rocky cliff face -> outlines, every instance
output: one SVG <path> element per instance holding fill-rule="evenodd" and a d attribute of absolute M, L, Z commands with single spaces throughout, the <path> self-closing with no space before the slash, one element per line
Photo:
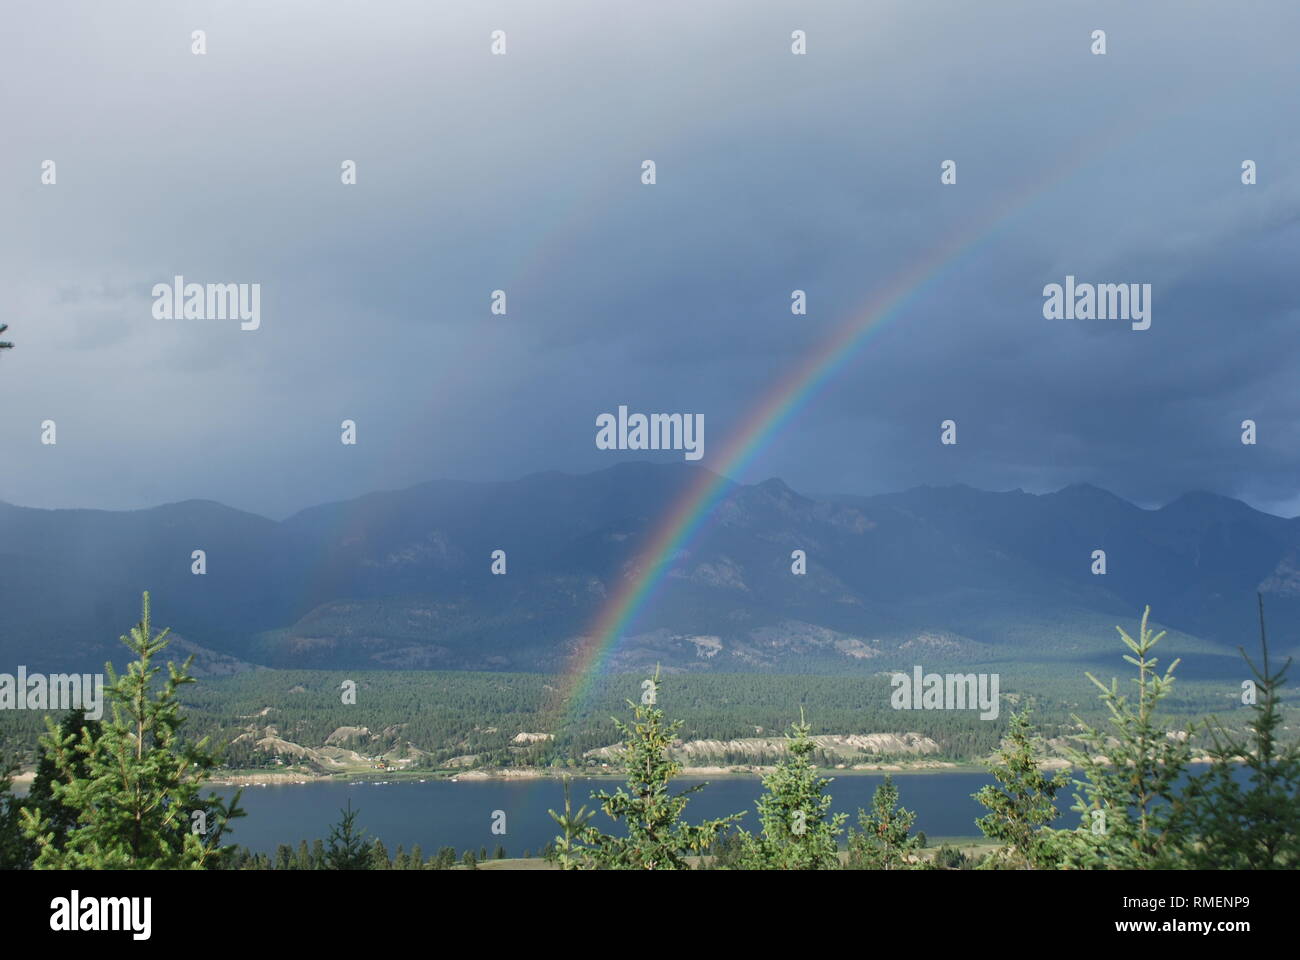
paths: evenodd
<path fill-rule="evenodd" d="M 825 734 L 811 738 L 824 754 L 835 761 L 848 764 L 873 758 L 892 757 L 915 757 L 938 753 L 941 747 L 934 740 L 916 733 Z M 754 737 L 728 740 L 696 740 L 679 742 L 672 747 L 672 757 L 687 766 L 707 766 L 737 763 L 750 764 L 776 763 L 788 755 L 790 739 L 786 737 Z M 597 761 L 615 763 L 621 758 L 624 749 L 620 744 L 588 751 L 584 756 Z"/>

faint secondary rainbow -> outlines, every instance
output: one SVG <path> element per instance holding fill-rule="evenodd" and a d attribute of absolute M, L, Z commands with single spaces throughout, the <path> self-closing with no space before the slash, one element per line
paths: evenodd
<path fill-rule="evenodd" d="M 581 712 L 603 665 L 623 635 L 666 576 L 680 552 L 692 541 L 732 483 L 728 477 L 739 475 L 794 416 L 885 326 L 923 293 L 930 282 L 938 278 L 979 241 L 1048 188 L 1079 168 L 1089 156 L 1117 140 L 1108 136 L 1090 148 L 1072 152 L 1071 159 L 996 206 L 994 215 L 977 219 L 907 269 L 770 388 L 727 439 L 722 452 L 678 498 L 657 525 L 648 543 L 639 553 L 629 573 L 607 599 L 570 660 L 562 690 L 565 725 Z"/>

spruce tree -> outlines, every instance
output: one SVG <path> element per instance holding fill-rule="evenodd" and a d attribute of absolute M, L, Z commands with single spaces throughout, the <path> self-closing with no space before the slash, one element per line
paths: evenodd
<path fill-rule="evenodd" d="M 349 800 L 346 807 L 340 810 L 341 820 L 330 828 L 327 848 L 324 855 L 324 868 L 331 870 L 358 870 L 369 869 L 369 856 L 363 839 L 366 830 L 356 828 L 356 821 L 359 811 L 354 811 Z"/>
<path fill-rule="evenodd" d="M 626 787 L 611 794 L 604 791 L 591 794 L 609 818 L 627 824 L 627 837 L 601 834 L 593 827 L 584 828 L 582 839 L 585 847 L 584 865 L 607 869 L 644 869 L 671 870 L 690 869 L 687 856 L 705 854 L 722 831 L 742 815 L 706 821 L 696 826 L 685 823 L 681 818 L 690 795 L 705 786 L 698 785 L 676 794 L 671 793 L 671 780 L 681 771 L 681 764 L 672 759 L 670 750 L 682 721 L 666 722 L 663 711 L 656 705 L 660 684 L 658 673 L 648 684 L 648 703 L 627 703 L 634 713 L 632 723 L 613 720 L 624 739 L 623 763 L 627 777 Z"/>
<path fill-rule="evenodd" d="M 1040 831 L 1051 824 L 1058 812 L 1054 802 L 1056 793 L 1068 783 L 1068 777 L 1063 770 L 1048 778 L 1041 768 L 1028 710 L 1011 715 L 1006 742 L 989 768 L 998 785 L 987 785 L 972 796 L 990 812 L 975 821 L 985 836 L 1003 845 L 995 854 L 984 862 L 989 866 L 1003 866 L 1015 869 L 1050 867 L 1053 863 L 1049 841 Z"/>
<path fill-rule="evenodd" d="M 17 760 L 7 754 L 0 754 L 0 870 L 15 870 L 29 868 L 35 855 L 34 848 L 22 830 L 19 812 L 23 802 L 12 793 L 13 777 L 20 767 Z"/>
<path fill-rule="evenodd" d="M 742 834 L 742 851 L 737 865 L 745 869 L 816 870 L 840 868 L 838 838 L 847 815 L 829 813 L 833 799 L 825 790 L 834 780 L 819 777 L 810 756 L 816 748 L 801 709 L 801 720 L 792 726 L 789 752 L 763 780 L 766 790 L 756 804 L 763 831 L 757 836 Z"/>
<path fill-rule="evenodd" d="M 35 775 L 30 791 L 21 806 L 44 811 L 49 830 L 53 835 L 52 843 L 57 847 L 62 846 L 68 834 L 76 825 L 77 811 L 66 806 L 54 796 L 53 786 L 59 779 L 59 772 L 51 752 L 42 745 L 38 750 Z M 101 721 L 89 719 L 84 709 L 69 711 L 60 724 L 59 735 L 65 740 L 71 738 L 74 743 L 81 742 L 84 729 L 92 741 L 98 741 L 101 729 Z M 85 779 L 88 774 L 85 753 L 73 753 L 73 779 Z M 33 861 L 39 852 L 35 842 L 29 841 Z"/>
<path fill-rule="evenodd" d="M 1166 869 L 1186 866 L 1190 840 L 1185 798 L 1175 789 L 1187 771 L 1192 757 L 1191 739 L 1198 725 L 1189 722 L 1187 732 L 1172 731 L 1158 714 L 1159 703 L 1172 691 L 1177 658 L 1161 673 L 1151 652 L 1166 632 L 1155 633 L 1148 625 L 1150 607 L 1144 609 L 1137 640 L 1117 626 L 1124 645 L 1132 652 L 1123 659 L 1137 668 L 1135 703 L 1120 693 L 1117 678 L 1107 686 L 1089 673 L 1085 674 L 1101 692 L 1099 698 L 1110 714 L 1106 729 L 1093 728 L 1075 716 L 1084 750 L 1068 749 L 1069 759 L 1088 779 L 1075 782 L 1080 789 L 1073 809 L 1081 815 L 1081 826 L 1073 831 L 1054 831 L 1043 835 L 1046 853 L 1069 868 Z"/>
<path fill-rule="evenodd" d="M 184 721 L 176 691 L 195 680 L 189 672 L 192 656 L 179 668 L 169 661 L 166 678 L 156 684 L 161 669 L 153 661 L 168 645 L 166 630 L 154 637 L 151 627 L 149 593 L 143 595 L 141 622 L 121 639 L 135 657 L 121 676 L 106 663 L 111 718 L 103 721 L 97 737 L 84 725 L 78 733 L 63 734 L 47 716 L 47 734 L 40 739 L 55 768 L 50 795 L 77 824 L 61 841 L 54 821 L 55 807 L 25 806 L 22 812 L 25 833 L 39 847 L 36 868 L 69 869 L 173 869 L 210 867 L 230 850 L 220 844 L 230 820 L 243 815 L 238 805 L 239 794 L 228 805 L 215 796 L 200 797 L 200 789 L 217 762 L 206 737 L 192 744 L 180 736 Z M 206 832 L 191 829 L 206 819 Z"/>
<path fill-rule="evenodd" d="M 720 836 L 709 849 L 707 863 L 707 869 L 714 870 L 721 870 L 740 869 L 745 865 L 741 862 L 749 851 L 744 836 L 738 833 L 728 833 Z"/>
<path fill-rule="evenodd" d="M 589 811 L 584 804 L 576 811 L 572 810 L 571 777 L 565 776 L 562 780 L 564 807 L 562 814 L 550 809 L 549 814 L 561 829 L 561 834 L 542 853 L 543 858 L 558 865 L 562 869 L 577 869 L 595 866 L 594 857 L 581 846 L 580 840 L 592 838 L 594 829 L 588 826 L 590 819 L 595 815 L 595 811 Z"/>
<path fill-rule="evenodd" d="M 971 866 L 971 859 L 958 848 L 952 847 L 947 844 L 942 844 L 935 853 L 930 863 L 931 868 L 936 869 L 956 870 L 967 869 Z"/>
<path fill-rule="evenodd" d="M 1241 647 L 1242 656 L 1255 678 L 1256 696 L 1245 736 L 1230 734 L 1216 718 L 1211 723 L 1213 746 L 1209 753 L 1213 764 L 1205 774 L 1193 778 L 1189 791 L 1198 841 L 1188 856 L 1190 867 L 1204 869 L 1262 870 L 1300 868 L 1300 741 L 1280 742 L 1284 723 L 1279 695 L 1292 659 L 1275 670 L 1270 662 L 1261 594 L 1259 602 L 1261 662 L 1258 668 Z M 1248 783 L 1241 783 L 1238 775 L 1244 766 Z"/>
<path fill-rule="evenodd" d="M 855 869 L 887 870 L 913 868 L 912 853 L 920 847 L 918 838 L 909 834 L 916 815 L 900 806 L 898 793 L 891 776 L 887 775 L 884 781 L 874 792 L 871 812 L 859 809 L 857 832 L 851 827 L 848 832 L 849 866 Z"/>

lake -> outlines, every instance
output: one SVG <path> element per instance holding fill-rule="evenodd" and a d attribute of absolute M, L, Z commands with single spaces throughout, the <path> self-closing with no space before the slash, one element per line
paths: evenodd
<path fill-rule="evenodd" d="M 242 803 L 249 815 L 235 822 L 231 841 L 259 852 L 273 853 L 278 844 L 325 839 L 348 801 L 360 812 L 356 823 L 367 830 L 367 840 L 382 838 L 391 855 L 399 844 L 408 850 L 418 842 L 427 858 L 446 845 L 461 851 L 487 846 L 489 854 L 501 843 L 511 857 L 538 851 L 558 833 L 547 809 L 563 809 L 562 781 L 552 778 L 531 780 L 438 781 L 398 781 L 379 784 L 331 782 L 245 787 Z M 979 836 L 975 818 L 988 812 L 970 796 L 993 779 L 989 775 L 972 771 L 895 775 L 901 804 L 918 815 L 913 829 L 934 837 Z M 688 823 L 748 810 L 740 825 L 753 832 L 761 828 L 753 805 L 764 788 L 757 778 L 730 777 L 707 781 L 682 777 L 674 782 L 677 790 L 702 782 L 708 783 L 687 804 Z M 854 826 L 858 807 L 867 808 L 884 774 L 855 774 L 837 777 L 829 790 L 834 799 L 833 811 L 848 813 Z M 574 808 L 587 803 L 592 790 L 616 790 L 622 782 L 615 779 L 574 779 L 572 789 Z M 1067 810 L 1074 800 L 1068 789 L 1058 796 L 1062 825 L 1076 822 L 1077 815 Z M 491 833 L 494 811 L 505 811 L 506 836 Z M 617 832 L 602 811 L 591 822 L 607 833 Z M 223 788 L 217 792 L 229 798 L 234 788 Z"/>

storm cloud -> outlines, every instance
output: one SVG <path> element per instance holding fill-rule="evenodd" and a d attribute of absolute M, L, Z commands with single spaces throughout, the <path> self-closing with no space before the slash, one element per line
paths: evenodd
<path fill-rule="evenodd" d="M 1296 4 L 891 2 L 762 3 L 223 3 L 55 3 L 8 8 L 0 35 L 0 282 L 13 350 L 0 357 L 0 500 L 31 506 L 133 508 L 199 497 L 278 517 L 312 504 L 439 477 L 501 480 L 540 470 L 587 471 L 627 458 L 681 459 L 681 454 L 597 450 L 595 416 L 618 407 L 704 414 L 710 437 L 704 467 L 786 374 L 912 269 L 920 281 L 734 479 L 779 476 L 804 491 L 874 493 L 925 483 L 1042 491 L 1088 481 L 1149 506 L 1194 489 L 1223 493 L 1288 517 L 1300 512 L 1300 315 L 1294 291 L 1300 235 L 1300 80 L 1295 62 Z M 1044 320 L 1042 289 L 1065 279 L 1153 285 L 1151 329 L 1109 320 Z M 179 274 L 198 283 L 260 283 L 261 323 L 154 318 L 150 290 Z M 940 421 L 957 420 L 959 444 L 939 445 Z M 808 315 L 790 314 L 793 289 L 808 291 Z M 357 421 L 357 446 L 339 444 L 343 419 Z M 1257 421 L 1259 444 L 1240 443 L 1242 420 Z M 808 55 L 790 54 L 794 29 L 807 31 Z M 58 446 L 40 444 L 44 420 L 57 421 Z M 491 56 L 489 35 L 507 33 L 508 55 Z M 489 312 L 493 290 L 508 292 L 506 316 Z M 1090 54 L 1094 29 L 1107 31 L 1107 55 Z M 957 161 L 957 184 L 940 184 L 942 161 Z M 1241 161 L 1257 163 L 1258 184 L 1241 184 Z M 656 161 L 657 184 L 639 182 L 644 159 Z M 57 185 L 41 184 L 43 161 L 57 162 Z M 345 160 L 357 162 L 357 185 L 339 182 Z M 206 31 L 207 54 L 190 53 L 196 29 Z"/>

